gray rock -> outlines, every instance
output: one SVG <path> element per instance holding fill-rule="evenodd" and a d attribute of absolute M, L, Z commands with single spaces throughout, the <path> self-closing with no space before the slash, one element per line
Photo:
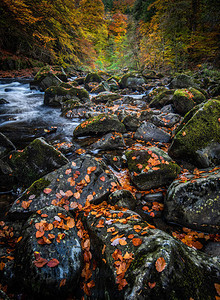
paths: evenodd
<path fill-rule="evenodd" d="M 109 133 L 105 135 L 99 140 L 95 143 L 91 145 L 92 149 L 108 150 L 123 149 L 125 148 L 125 143 L 123 137 L 121 133 Z"/>
<path fill-rule="evenodd" d="M 172 113 L 167 113 L 169 114 L 153 115 L 152 116 L 150 120 L 154 125 L 159 126 L 171 128 L 172 127 L 181 120 L 181 119 L 180 115 Z"/>
<path fill-rule="evenodd" d="M 108 114 L 99 114 L 98 116 L 92 117 L 78 125 L 74 130 L 73 135 L 75 137 L 88 136 L 101 135 L 105 134 L 109 132 L 119 132 L 123 133 L 126 132 L 125 126 L 118 120 L 117 116 Z"/>
<path fill-rule="evenodd" d="M 27 187 L 35 181 L 48 173 L 54 170 L 59 168 L 67 163 L 68 163 L 68 159 L 60 152 L 56 150 L 53 146 L 49 145 L 44 139 L 38 138 L 32 142 L 21 152 L 14 152 L 10 160 L 10 164 L 13 170 L 14 170 L 14 174 L 19 182 Z"/>
<path fill-rule="evenodd" d="M 9 103 L 6 99 L 2 98 L 0 98 L 0 104 L 8 104 Z"/>
<path fill-rule="evenodd" d="M 139 74 L 135 73 L 128 73 L 123 76 L 119 82 L 120 87 L 123 89 L 125 88 L 136 89 L 140 86 L 145 83 L 145 81 L 144 77 Z"/>
<path fill-rule="evenodd" d="M 175 299 L 183 300 L 192 298 L 195 299 L 214 299 L 216 292 L 214 284 L 219 276 L 220 272 L 220 265 L 216 258 L 211 258 L 188 247 L 160 230 L 149 228 L 148 223 L 142 221 L 140 217 L 135 213 L 131 211 L 120 211 L 112 210 L 111 207 L 103 206 L 103 210 L 98 209 L 99 216 L 90 213 L 83 221 L 91 234 L 91 240 L 94 246 L 94 253 L 98 266 L 99 273 L 96 278 L 97 285 L 91 290 L 93 298 L 98 299 L 127 299 L 131 300 L 150 299 L 168 299 L 167 295 L 171 296 Z M 97 227 L 98 223 L 102 221 L 103 227 Z M 120 245 L 121 239 L 123 243 L 126 242 L 126 245 Z M 111 235 L 116 231 L 118 235 Z M 128 238 L 133 234 L 134 238 Z M 99 276 L 104 273 L 107 276 Z M 157 265 L 163 267 L 158 269 Z M 103 258 L 106 263 L 102 263 Z M 158 264 L 161 260 L 162 264 Z M 135 230 L 134 225 L 137 226 Z M 104 246 L 105 251 L 102 250 Z"/>
<path fill-rule="evenodd" d="M 9 212 L 10 218 L 22 218 L 26 220 L 27 216 L 48 205 L 52 204 L 62 206 L 67 209 L 72 210 L 77 207 L 77 203 L 85 206 L 87 199 L 92 203 L 98 203 L 103 200 L 107 200 L 109 194 L 114 191 L 117 184 L 117 179 L 104 163 L 89 155 L 85 155 L 69 163 L 55 171 L 45 176 L 32 184 L 17 201 L 14 202 Z"/>
<path fill-rule="evenodd" d="M 220 231 L 220 197 L 219 199 L 220 191 L 220 170 L 217 169 L 211 172 L 203 173 L 199 176 L 186 175 L 188 182 L 182 182 L 181 179 L 172 183 L 167 192 L 165 203 L 164 215 L 167 221 L 177 223 L 187 227 L 193 228 L 193 229 L 205 232 L 216 233 Z"/>
<path fill-rule="evenodd" d="M 122 122 L 125 126 L 128 131 L 136 131 L 140 125 L 141 124 L 139 119 L 136 114 L 130 114 L 126 116 L 122 121 Z"/>
<path fill-rule="evenodd" d="M 172 80 L 169 86 L 171 88 L 186 88 L 195 86 L 195 83 L 193 78 L 189 76 L 184 74 L 181 74 L 179 75 Z"/>
<path fill-rule="evenodd" d="M 6 156 L 12 151 L 16 150 L 16 148 L 14 144 L 2 133 L 0 131 L 0 158 L 2 158 Z"/>
<path fill-rule="evenodd" d="M 145 150 L 130 150 L 125 153 L 127 159 L 129 172 L 130 172 L 132 180 L 137 187 L 142 190 L 146 190 L 159 187 L 170 184 L 177 176 L 180 171 L 180 167 L 175 163 L 172 160 L 167 154 L 167 153 L 160 149 L 155 147 L 150 147 Z"/>
<path fill-rule="evenodd" d="M 100 103 L 107 103 L 108 101 L 112 101 L 117 100 L 121 98 L 121 94 L 120 96 L 119 94 L 105 91 L 100 93 L 96 96 L 92 98 L 92 101 L 97 104 Z"/>
<path fill-rule="evenodd" d="M 120 207 L 127 208 L 130 210 L 134 210 L 134 209 L 136 205 L 136 200 L 130 191 L 126 190 L 118 190 L 109 195 L 109 198 L 108 203 L 114 206 L 115 205 L 119 206 Z"/>
<path fill-rule="evenodd" d="M 81 242 L 77 234 L 77 230 L 75 226 L 75 222 L 70 214 L 66 210 L 59 207 L 49 206 L 42 209 L 41 213 L 46 215 L 47 217 L 37 214 L 30 217 L 24 227 L 21 234 L 22 238 L 18 244 L 15 258 L 16 264 L 16 274 L 20 285 L 25 288 L 25 292 L 35 299 L 43 297 L 54 297 L 57 299 L 66 299 L 68 293 L 78 289 L 78 285 L 82 266 L 83 255 L 81 246 Z M 54 267 L 47 264 L 54 259 L 58 260 L 58 264 Z M 36 238 L 36 232 L 40 230 L 44 233 L 42 237 Z M 43 267 L 39 261 L 43 259 L 47 260 Z M 69 227 L 68 225 L 71 219 L 73 223 Z M 41 221 L 41 229 L 37 227 Z M 62 280 L 64 281 L 64 285 L 61 284 Z M 62 226 L 62 223 L 66 225 L 66 227 Z M 51 226 L 52 230 L 47 226 Z"/>
<path fill-rule="evenodd" d="M 142 124 L 137 130 L 134 136 L 135 139 L 141 139 L 145 141 L 151 141 L 168 143 L 170 141 L 171 137 L 168 133 L 149 122 L 145 122 L 147 123 Z"/>

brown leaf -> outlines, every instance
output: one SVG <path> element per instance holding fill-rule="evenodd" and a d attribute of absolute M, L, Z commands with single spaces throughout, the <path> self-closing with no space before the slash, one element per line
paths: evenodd
<path fill-rule="evenodd" d="M 214 285 L 218 295 L 220 296 L 220 284 L 216 283 L 214 283 Z"/>
<path fill-rule="evenodd" d="M 34 265 L 38 268 L 40 268 L 47 264 L 49 262 L 47 260 L 41 257 L 38 258 L 38 259 L 34 261 Z"/>
<path fill-rule="evenodd" d="M 50 260 L 47 264 L 47 266 L 52 268 L 57 266 L 59 263 L 60 262 L 56 259 L 54 258 Z"/>
<path fill-rule="evenodd" d="M 155 263 L 156 269 L 158 272 L 162 272 L 165 268 L 166 266 L 166 262 L 164 258 L 163 257 L 159 257 Z"/>
<path fill-rule="evenodd" d="M 5 267 L 5 263 L 4 262 L 0 262 L 0 270 L 1 272 L 4 268 Z"/>
<path fill-rule="evenodd" d="M 156 286 L 156 282 L 150 283 L 152 282 L 148 282 L 148 286 L 152 289 Z"/>
<path fill-rule="evenodd" d="M 71 197 L 73 194 L 74 193 L 70 190 L 69 190 L 65 192 L 65 194 L 67 197 Z"/>
<path fill-rule="evenodd" d="M 142 244 L 142 240 L 139 238 L 133 238 L 132 241 L 133 245 L 136 246 L 140 246 Z"/>
<path fill-rule="evenodd" d="M 46 188 L 42 191 L 46 194 L 47 194 L 51 193 L 52 189 L 50 188 Z"/>
<path fill-rule="evenodd" d="M 66 282 L 66 279 L 62 279 L 60 283 L 59 287 L 65 286 Z"/>
<path fill-rule="evenodd" d="M 21 206 L 25 209 L 27 209 L 30 205 L 30 201 L 22 201 L 22 205 Z"/>

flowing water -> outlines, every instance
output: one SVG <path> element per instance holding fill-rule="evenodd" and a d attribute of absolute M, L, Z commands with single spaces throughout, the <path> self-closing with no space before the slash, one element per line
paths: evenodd
<path fill-rule="evenodd" d="M 10 138 L 18 147 L 20 142 L 29 142 L 39 136 L 46 136 L 47 139 L 60 139 L 63 141 L 70 141 L 72 136 L 73 130 L 78 124 L 79 120 L 76 119 L 70 120 L 60 116 L 61 113 L 60 108 L 54 108 L 43 105 L 43 93 L 37 90 L 31 90 L 29 84 L 29 80 L 24 80 L 20 81 L 16 80 L 0 80 L 0 99 L 2 98 L 10 102 L 6 104 L 0 104 L 0 131 Z"/>

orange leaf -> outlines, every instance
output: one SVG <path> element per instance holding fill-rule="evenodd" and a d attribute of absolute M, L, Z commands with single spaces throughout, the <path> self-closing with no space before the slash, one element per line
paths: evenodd
<path fill-rule="evenodd" d="M 17 243 L 20 242 L 23 237 L 21 236 L 17 239 Z"/>
<path fill-rule="evenodd" d="M 133 245 L 136 246 L 140 246 L 142 244 L 142 240 L 139 238 L 133 238 L 132 241 Z"/>
<path fill-rule="evenodd" d="M 105 181 L 105 177 L 103 176 L 99 178 L 101 179 L 100 180 L 104 182 Z"/>
<path fill-rule="evenodd" d="M 149 282 L 148 281 L 148 285 L 151 289 L 155 287 L 156 286 L 156 282 L 151 283 Z"/>
<path fill-rule="evenodd" d="M 80 199 L 80 194 L 81 193 L 77 192 L 75 194 L 74 192 L 74 196 L 76 199 Z"/>
<path fill-rule="evenodd" d="M 72 218 L 71 218 L 67 220 L 67 225 L 70 229 L 71 228 L 75 227 L 75 220 Z"/>
<path fill-rule="evenodd" d="M 85 175 L 85 181 L 88 183 L 90 183 L 90 176 L 89 175 Z"/>
<path fill-rule="evenodd" d="M 46 214 L 41 214 L 41 217 L 44 218 L 44 217 L 48 217 L 48 215 Z"/>
<path fill-rule="evenodd" d="M 186 136 L 186 132 L 184 131 L 182 134 L 182 136 Z"/>
<path fill-rule="evenodd" d="M 165 268 L 166 266 L 166 262 L 164 258 L 163 257 L 159 257 L 155 263 L 156 269 L 158 272 L 162 272 Z"/>
<path fill-rule="evenodd" d="M 123 239 L 119 239 L 119 244 L 123 246 L 127 245 L 127 242 Z"/>
<path fill-rule="evenodd" d="M 66 279 L 62 279 L 60 283 L 59 287 L 65 286 L 66 282 Z"/>
<path fill-rule="evenodd" d="M 0 270 L 1 272 L 4 268 L 5 267 L 5 263 L 4 262 L 0 262 Z"/>
<path fill-rule="evenodd" d="M 50 260 L 47 264 L 47 266 L 53 268 L 51 267 L 56 267 L 59 263 L 60 262 L 56 259 L 54 258 Z"/>
<path fill-rule="evenodd" d="M 34 265 L 38 268 L 40 268 L 47 264 L 49 262 L 47 260 L 41 257 L 38 258 L 38 259 L 34 261 Z"/>
<path fill-rule="evenodd" d="M 30 202 L 28 201 L 22 201 L 22 206 L 25 210 L 26 209 L 30 206 Z"/>
<path fill-rule="evenodd" d="M 42 191 L 46 194 L 47 194 L 51 193 L 52 189 L 50 188 L 46 188 Z"/>
<path fill-rule="evenodd" d="M 39 238 L 43 236 L 45 232 L 44 231 L 40 232 L 42 231 L 37 231 L 36 234 L 36 238 Z"/>
<path fill-rule="evenodd" d="M 87 200 L 89 201 L 93 200 L 93 195 L 91 194 L 87 196 Z"/>
<path fill-rule="evenodd" d="M 216 283 L 214 283 L 214 285 L 218 295 L 220 296 L 220 284 Z"/>
<path fill-rule="evenodd" d="M 67 197 L 71 197 L 73 194 L 74 193 L 70 190 L 69 190 L 65 192 L 65 194 Z"/>
<path fill-rule="evenodd" d="M 128 235 L 128 237 L 129 239 L 133 239 L 134 238 L 134 234 L 132 234 Z"/>

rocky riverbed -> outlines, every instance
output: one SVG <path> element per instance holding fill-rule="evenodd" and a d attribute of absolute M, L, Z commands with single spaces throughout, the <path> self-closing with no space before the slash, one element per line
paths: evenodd
<path fill-rule="evenodd" d="M 220 226 L 219 204 L 220 186 L 220 115 L 219 78 L 207 78 L 202 74 L 167 76 L 153 71 L 110 74 L 101 71 L 94 73 L 72 72 L 68 74 L 60 67 L 43 67 L 30 82 L 2 80 L 0 88 L 1 108 L 0 121 L 0 194 L 1 213 L 0 230 L 0 291 L 2 299 L 118 299 L 195 299 L 220 299 L 220 287 L 219 232 Z"/>

